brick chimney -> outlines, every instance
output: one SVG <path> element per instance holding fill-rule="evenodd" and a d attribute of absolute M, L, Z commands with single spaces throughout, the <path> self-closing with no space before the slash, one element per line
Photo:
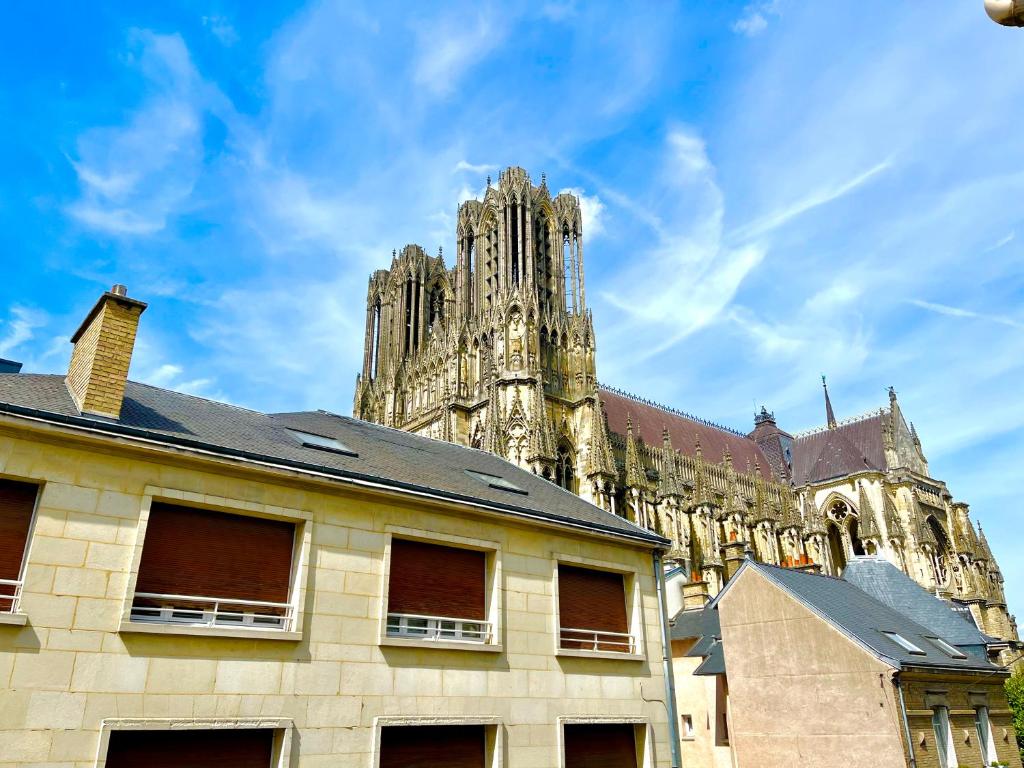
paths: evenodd
<path fill-rule="evenodd" d="M 84 413 L 118 419 L 120 415 L 139 319 L 148 304 L 128 297 L 126 286 L 118 284 L 102 295 L 71 339 L 74 346 L 66 380 L 67 386 L 79 410 Z"/>

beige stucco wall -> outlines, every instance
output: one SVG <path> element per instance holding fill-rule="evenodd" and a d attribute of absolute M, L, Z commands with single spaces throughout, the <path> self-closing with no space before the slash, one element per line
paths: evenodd
<path fill-rule="evenodd" d="M 0 626 L 0 765 L 95 766 L 102 722 L 106 718 L 291 718 L 291 766 L 371 766 L 375 718 L 382 716 L 492 718 L 498 727 L 506 765 L 522 768 L 559 766 L 559 717 L 624 718 L 651 723 L 653 767 L 670 765 L 665 716 L 657 606 L 649 552 L 603 539 L 510 523 L 507 517 L 487 517 L 460 510 L 359 493 L 333 485 L 196 462 L 169 451 L 157 461 L 148 453 L 76 442 L 58 434 L 30 437 L 0 422 L 0 476 L 44 483 L 26 567 L 23 605 L 27 626 Z M 299 642 L 119 633 L 142 514 L 150 496 L 173 498 L 178 493 L 188 500 L 267 515 L 308 519 L 311 536 Z M 395 527 L 495 542 L 501 554 L 502 651 L 497 653 L 380 646 L 379 642 L 387 535 Z M 635 573 L 646 659 L 636 661 L 557 657 L 554 564 L 559 556 L 615 565 Z"/>
<path fill-rule="evenodd" d="M 690 714 L 693 724 L 693 737 L 688 739 L 682 736 L 681 745 L 682 764 L 688 768 L 733 768 L 732 748 L 726 745 L 716 745 L 716 723 L 720 713 L 716 706 L 716 681 L 714 676 L 694 676 L 693 672 L 703 660 L 698 657 L 686 657 L 685 653 L 693 646 L 694 640 L 672 642 L 673 669 L 675 682 L 677 706 L 680 716 Z"/>
<path fill-rule="evenodd" d="M 742 571 L 718 605 L 729 680 L 732 744 L 739 768 L 806 767 L 897 768 L 905 765 L 899 728 L 900 714 L 889 674 L 891 670 L 751 568 Z"/>

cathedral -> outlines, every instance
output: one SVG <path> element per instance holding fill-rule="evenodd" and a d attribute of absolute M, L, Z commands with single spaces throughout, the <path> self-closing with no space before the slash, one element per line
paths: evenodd
<path fill-rule="evenodd" d="M 596 374 L 596 344 L 592 315 L 586 306 L 582 217 L 579 199 L 565 192 L 552 197 L 543 174 L 537 186 L 522 168 L 510 167 L 488 184 L 482 200 L 469 200 L 459 207 L 453 268 L 415 244 L 393 253 L 390 268 L 369 277 L 363 366 L 355 386 L 355 417 L 495 453 L 602 507 L 665 536 L 674 543 L 669 558 L 690 577 L 687 590 L 698 597 L 717 594 L 748 553 L 761 562 L 839 575 L 849 559 L 862 554 L 883 556 L 922 585 L 969 613 L 982 631 L 1005 642 L 1005 659 L 1019 643 L 1014 619 L 1007 611 L 1002 576 L 980 526 L 974 527 L 967 504 L 954 498 L 943 481 L 931 476 L 919 436 L 902 414 L 895 389 L 877 411 L 837 420 L 823 379 L 826 424 L 804 433 L 789 434 L 763 406 L 747 435 L 599 383 Z"/>

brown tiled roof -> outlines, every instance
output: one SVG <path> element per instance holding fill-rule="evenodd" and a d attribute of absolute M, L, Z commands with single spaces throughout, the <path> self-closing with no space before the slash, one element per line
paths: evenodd
<path fill-rule="evenodd" d="M 748 464 L 753 468 L 756 462 L 764 478 L 771 478 L 770 463 L 759 446 L 746 436 L 631 397 L 601 386 L 599 394 L 607 415 L 609 429 L 613 432 L 625 436 L 628 419 L 632 419 L 634 436 L 641 438 L 648 446 L 660 446 L 662 442 L 662 429 L 668 429 L 674 448 L 687 455 L 695 456 L 695 442 L 699 439 L 704 459 L 713 463 L 722 463 L 727 447 L 737 471 L 745 471 Z"/>
<path fill-rule="evenodd" d="M 793 481 L 796 486 L 869 470 L 883 470 L 887 469 L 884 450 L 882 413 L 875 415 L 795 438 L 793 449 Z"/>

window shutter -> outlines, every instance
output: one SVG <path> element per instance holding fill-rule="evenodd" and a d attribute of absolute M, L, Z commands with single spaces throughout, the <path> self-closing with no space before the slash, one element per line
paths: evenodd
<path fill-rule="evenodd" d="M 623 575 L 616 573 L 558 564 L 559 611 L 561 627 L 621 633 L 628 633 L 628 626 Z"/>
<path fill-rule="evenodd" d="M 485 552 L 463 549 L 395 538 L 392 542 L 389 579 L 388 612 L 477 620 L 485 620 Z"/>
<path fill-rule="evenodd" d="M 565 768 L 637 768 L 635 736 L 635 727 L 630 724 L 588 724 L 584 725 L 564 725 Z"/>
<path fill-rule="evenodd" d="M 228 598 L 284 603 L 288 601 L 295 528 L 291 523 L 160 503 L 153 503 L 144 542 L 136 590 L 142 592 Z"/>
<path fill-rule="evenodd" d="M 381 728 L 381 741 L 380 768 L 485 768 L 485 745 L 484 726 L 470 725 L 466 726 L 393 726 Z"/>
<path fill-rule="evenodd" d="M 16 581 L 20 576 L 38 489 L 38 485 L 8 480 L 0 480 L 0 579 Z M 14 593 L 13 587 L 0 585 L 0 612 L 11 611 L 11 597 Z"/>
<path fill-rule="evenodd" d="M 245 768 L 270 768 L 273 750 L 273 729 L 230 729 L 204 730 L 136 730 L 111 732 L 106 762 L 106 768 Z"/>

